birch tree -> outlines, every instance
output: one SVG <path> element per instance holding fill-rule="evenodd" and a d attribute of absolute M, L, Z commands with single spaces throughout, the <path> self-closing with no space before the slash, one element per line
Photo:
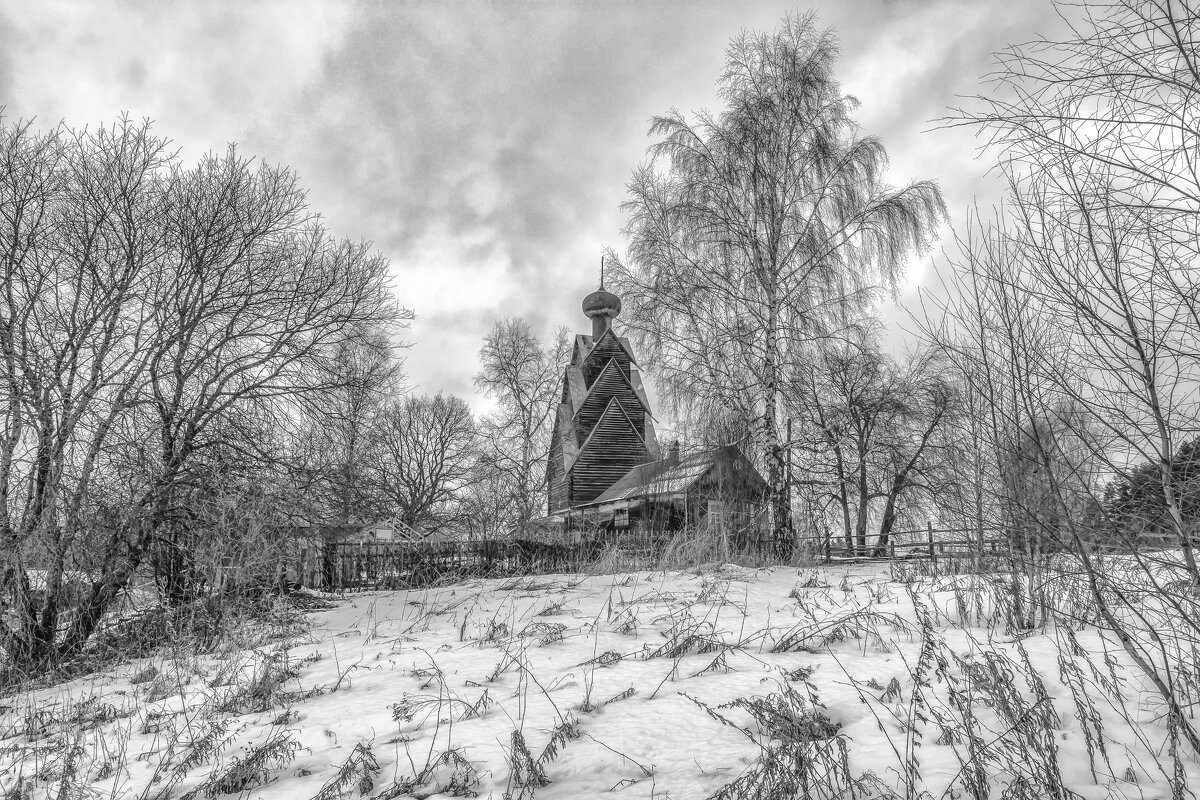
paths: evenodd
<path fill-rule="evenodd" d="M 649 159 L 633 173 L 626 203 L 628 252 L 614 283 L 629 302 L 626 323 L 650 361 L 665 398 L 683 412 L 708 404 L 747 409 L 757 422 L 759 446 L 766 453 L 775 531 L 781 542 L 790 541 L 790 505 L 785 485 L 786 446 L 781 415 L 782 383 L 787 365 L 800 358 L 804 345 L 845 325 L 849 312 L 895 281 L 909 257 L 928 250 L 945 208 L 933 182 L 921 181 L 896 190 L 884 183 L 887 153 L 878 138 L 860 136 L 852 115 L 858 102 L 843 93 L 834 73 L 839 49 L 832 32 L 819 30 L 812 15 L 788 17 L 774 33 L 744 32 L 731 41 L 717 87 L 724 109 L 688 117 L 674 110 L 651 121 Z"/>
<path fill-rule="evenodd" d="M 558 405 L 562 374 L 569 354 L 566 329 L 556 331 L 550 345 L 543 345 L 533 333 L 527 321 L 519 318 L 508 318 L 497 321 L 486 337 L 479 355 L 481 368 L 475 379 L 476 388 L 496 402 L 497 409 L 481 421 L 480 429 L 484 444 L 482 457 L 485 463 L 504 477 L 513 511 L 513 524 L 520 528 L 543 513 L 547 497 L 546 466 L 553 416 Z"/>

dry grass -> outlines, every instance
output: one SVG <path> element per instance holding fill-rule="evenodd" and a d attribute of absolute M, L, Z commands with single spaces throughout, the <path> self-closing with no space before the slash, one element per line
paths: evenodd
<path fill-rule="evenodd" d="M 317 768 L 315 798 L 469 796 L 482 792 L 529 800 L 573 773 L 561 771 L 578 753 L 603 754 L 624 770 L 610 788 L 664 795 L 678 776 L 601 732 L 607 716 L 686 697 L 688 735 L 700 740 L 730 734 L 741 742 L 742 763 L 730 772 L 706 773 L 710 798 L 1076 798 L 1084 784 L 1099 786 L 1111 797 L 1188 797 L 1196 763 L 1108 634 L 1082 615 L 1067 572 L 1052 575 L 1060 604 L 1048 608 L 1043 629 L 1019 629 L 1005 575 L 945 574 L 912 564 L 895 566 L 890 576 L 865 577 L 830 568 L 766 568 L 715 560 L 711 542 L 669 552 L 698 558 L 682 573 L 663 570 L 595 576 L 537 576 L 463 583 L 411 593 L 387 616 L 378 600 L 363 595 L 360 622 L 333 633 L 321 649 L 298 617 L 250 621 L 214 642 L 206 655 L 161 648 L 128 669 L 128 692 L 117 696 L 76 682 L 58 695 L 29 685 L 0 704 L 0 798 L 136 797 L 153 800 L 244 795 Z M 302 742 L 309 708 L 342 691 L 358 697 L 356 683 L 372 666 L 405 652 L 404 688 L 379 699 L 392 730 L 348 742 L 339 759 L 315 764 Z M 455 652 L 488 656 L 488 667 L 466 675 L 452 669 Z M 755 600 L 751 588 L 782 573 L 789 577 L 776 596 Z M 548 673 L 546 656 L 568 647 L 587 656 Z M 756 669 L 764 678 L 724 700 L 711 699 Z M 847 694 L 870 722 L 848 735 Z M 1197 681 L 1180 671 L 1180 695 L 1196 696 Z M 335 677 L 318 683 L 306 677 L 315 667 L 330 666 Z M 879 731 L 869 753 L 860 742 L 866 731 Z M 1181 641 L 1163 647 L 1183 659 Z M 481 750 L 479 730 L 494 744 Z"/>

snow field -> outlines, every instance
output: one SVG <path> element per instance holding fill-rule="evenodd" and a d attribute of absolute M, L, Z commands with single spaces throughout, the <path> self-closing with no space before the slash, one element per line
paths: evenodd
<path fill-rule="evenodd" d="M 481 796 L 498 798 L 915 797 L 1008 797 L 1171 798 L 1174 773 L 1163 709 L 1111 641 L 1094 628 L 1057 625 L 1015 636 L 1005 631 L 1003 592 L 988 577 L 891 575 L 884 566 L 747 569 L 727 565 L 689 572 L 647 572 L 599 576 L 561 575 L 475 581 L 425 590 L 355 595 L 309 615 L 308 631 L 265 631 L 254 641 L 230 641 L 215 654 L 166 653 L 81 679 L 0 700 L 0 787 L 5 797 L 288 798 Z M 1185 780 L 1194 784 L 1200 773 L 1190 756 L 1182 760 Z"/>

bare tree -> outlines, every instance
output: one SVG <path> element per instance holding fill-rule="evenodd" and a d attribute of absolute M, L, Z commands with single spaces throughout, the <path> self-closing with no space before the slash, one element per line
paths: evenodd
<path fill-rule="evenodd" d="M 937 508 L 961 492 L 959 449 L 953 438 L 947 435 L 947 428 L 959 418 L 959 392 L 929 352 L 917 355 L 903 367 L 898 380 L 899 388 L 894 414 L 884 430 L 883 460 L 881 464 L 883 505 L 876 552 L 880 556 L 886 551 L 903 502 L 919 507 L 922 500 L 932 509 Z"/>
<path fill-rule="evenodd" d="M 406 397 L 389 405 L 384 412 L 377 430 L 378 461 L 376 483 L 399 519 L 413 528 L 435 531 L 460 520 L 461 512 L 457 505 L 465 485 L 473 474 L 477 451 L 475 426 L 469 408 L 463 399 L 439 394 L 434 396 Z"/>
<path fill-rule="evenodd" d="M 498 540 L 510 533 L 517 524 L 515 511 L 511 499 L 511 488 L 505 475 L 492 463 L 486 459 L 486 450 L 478 454 L 472 471 L 458 496 L 459 515 L 468 538 L 474 541 Z"/>
<path fill-rule="evenodd" d="M 334 240 L 307 213 L 302 193 L 286 169 L 254 165 L 231 150 L 185 170 L 146 125 L 124 121 L 88 134 L 59 130 L 38 136 L 26 125 L 0 126 L 0 252 L 4 252 L 0 341 L 7 406 L 0 467 L 0 496 L 5 612 L 0 620 L 0 642 L 14 662 L 41 666 L 80 650 L 157 542 L 170 542 L 198 475 L 210 474 L 218 449 L 253 456 L 260 451 L 259 423 L 333 383 L 316 368 L 356 331 L 391 324 L 400 314 L 386 290 L 386 261 L 363 245 Z M 83 586 L 69 605 L 63 583 L 70 578 Z M 45 575 L 44 586 L 35 594 L 32 575 Z"/>
<path fill-rule="evenodd" d="M 848 550 L 866 553 L 870 520 L 879 517 L 877 550 L 885 551 L 903 503 L 931 506 L 953 488 L 952 471 L 948 466 L 953 448 L 944 433 L 954 409 L 956 393 L 931 352 L 918 352 L 901 366 L 881 351 L 873 338 L 841 346 L 822 346 L 809 371 L 788 381 L 788 395 L 803 427 L 796 443 L 808 481 L 821 490 L 807 493 L 819 503 L 835 506 Z"/>
<path fill-rule="evenodd" d="M 388 331 L 364 331 L 338 346 L 319 370 L 328 373 L 329 387 L 313 394 L 303 406 L 297 440 L 298 471 L 311 499 L 320 501 L 318 515 L 342 525 L 368 523 L 387 512 L 377 480 L 380 474 L 374 467 L 381 455 L 377 452 L 380 440 L 378 429 L 384 410 L 400 384 L 402 361 L 396 356 L 397 346 Z"/>
<path fill-rule="evenodd" d="M 1072 31 L 1064 40 L 1015 46 L 1002 55 L 995 93 L 981 102 L 981 110 L 962 111 L 955 123 L 982 125 L 1009 164 L 1013 182 L 1011 223 L 1018 254 L 1032 264 L 1030 279 L 1023 284 L 1044 308 L 1064 310 L 1073 322 L 1063 331 L 1080 356 L 1070 391 L 1126 450 L 1106 456 L 1115 472 L 1146 460 L 1159 464 L 1161 491 L 1192 580 L 1200 586 L 1200 574 L 1181 510 L 1172 462 L 1181 442 L 1198 433 L 1197 357 L 1200 352 L 1200 276 L 1194 266 L 1200 244 L 1200 179 L 1194 156 L 1200 144 L 1200 60 L 1194 39 L 1200 16 L 1190 4 L 1124 1 L 1107 5 L 1077 21 L 1063 9 Z"/>
<path fill-rule="evenodd" d="M 129 408 L 141 400 L 155 334 L 152 323 L 155 268 L 167 245 L 162 219 L 168 208 L 156 176 L 171 158 L 165 141 L 151 135 L 147 126 L 123 120 L 112 127 L 77 134 L 61 129 L 38 135 L 28 124 L 0 126 L 0 252 L 4 253 L 0 342 L 6 405 L 0 468 L 0 556 L 4 561 L 0 582 L 7 613 L 0 617 L 0 643 L 12 661 L 26 666 L 48 663 L 59 643 L 66 583 L 92 564 L 85 519 L 109 436 Z"/>
<path fill-rule="evenodd" d="M 983 127 L 1010 182 L 1009 205 L 993 225 L 973 227 L 963 245 L 964 256 L 944 274 L 951 289 L 945 317 L 929 327 L 987 403 L 1007 523 L 1025 548 L 1040 537 L 1067 543 L 1098 623 L 1111 633 L 1164 699 L 1171 730 L 1200 752 L 1200 737 L 1178 685 L 1191 667 L 1197 637 L 1195 594 L 1200 578 L 1176 460 L 1200 426 L 1200 336 L 1198 246 L 1200 239 L 1200 180 L 1194 156 L 1200 143 L 1200 68 L 1194 39 L 1200 17 L 1189 4 L 1121 1 L 1080 12 L 1064 5 L 1060 9 L 1071 30 L 1062 41 L 1038 40 L 1003 53 L 994 93 L 954 120 Z M 1158 486 L 1177 550 L 1156 558 L 1136 551 L 1118 575 L 1104 553 L 1094 550 L 1093 524 L 1108 476 L 1127 477 L 1146 461 L 1158 465 Z M 1031 576 L 1025 598 L 1053 608 Z"/>
<path fill-rule="evenodd" d="M 509 318 L 498 321 L 487 335 L 479 355 L 481 368 L 475 380 L 476 388 L 497 402 L 498 409 L 480 422 L 480 430 L 485 441 L 483 459 L 506 478 L 507 494 L 514 509 L 514 523 L 519 529 L 543 513 L 546 499 L 546 465 L 553 415 L 557 406 L 562 374 L 569 352 L 566 328 L 557 330 L 550 345 L 542 345 L 524 319 Z"/>
<path fill-rule="evenodd" d="M 628 260 L 617 269 L 616 283 L 629 299 L 628 327 L 638 336 L 668 400 L 682 410 L 712 404 L 750 412 L 758 422 L 760 446 L 766 451 L 776 534 L 782 543 L 790 538 L 790 511 L 785 482 L 785 435 L 781 421 L 782 387 L 787 365 L 801 358 L 804 344 L 846 325 L 846 312 L 872 296 L 881 285 L 891 285 L 908 257 L 929 247 L 936 223 L 945 215 L 939 191 L 928 181 L 893 190 L 882 181 L 888 157 L 879 139 L 858 137 L 852 114 L 857 102 L 842 94 L 833 72 L 839 49 L 832 33 L 819 31 L 812 16 L 788 17 L 775 33 L 742 33 L 731 42 L 718 86 L 725 108 L 719 115 L 703 112 L 690 121 L 677 111 L 654 119 L 649 133 L 660 138 L 629 184 Z"/>
<path fill-rule="evenodd" d="M 1064 374 L 1069 355 L 1052 316 L 1039 314 L 1032 304 L 1034 296 L 1025 288 L 1026 279 L 1012 265 L 1022 263 L 1015 243 L 996 228 L 972 229 L 960 243 L 966 256 L 943 276 L 950 291 L 936 324 L 929 325 L 929 336 L 952 365 L 969 396 L 974 397 L 983 422 L 974 431 L 973 442 L 989 455 L 992 464 L 974 473 L 989 482 L 977 491 L 997 498 L 992 519 L 1004 528 L 1007 539 L 1015 626 L 1028 627 L 1036 625 L 1047 602 L 1044 577 L 1049 566 L 1046 557 L 1053 549 L 1039 546 L 1044 537 L 1038 522 L 1062 518 L 1057 512 L 1049 513 L 1045 468 L 1069 475 L 1073 466 L 1052 449 L 1063 426 L 1052 420 L 1052 409 L 1062 408 L 1068 399 L 1048 374 Z"/>
<path fill-rule="evenodd" d="M 808 428 L 815 434 L 808 449 L 812 456 L 808 464 L 823 463 L 824 468 L 813 472 L 823 476 L 827 494 L 838 509 L 847 550 L 865 552 L 870 503 L 879 496 L 872 468 L 879 444 L 879 431 L 896 409 L 897 401 L 892 372 L 886 358 L 875 347 L 860 344 L 847 346 L 824 346 L 815 360 L 815 366 L 807 372 L 809 392 L 802 392 L 797 385 L 790 394 L 798 401 L 798 410 L 808 413 Z"/>
<path fill-rule="evenodd" d="M 331 393 L 349 391 L 363 379 L 345 364 L 328 367 L 353 353 L 387 349 L 369 338 L 372 328 L 390 326 L 400 315 L 384 289 L 386 261 L 363 245 L 336 241 L 310 217 L 294 175 L 285 169 L 254 164 L 231 149 L 222 156 L 208 155 L 193 169 L 172 172 L 170 232 L 178 244 L 164 270 L 164 295 L 156 310 L 160 341 L 152 361 L 151 402 L 159 448 L 148 475 L 155 539 L 170 546 L 169 523 L 177 514 L 171 494 L 174 484 L 186 478 L 189 462 L 209 445 L 238 446 L 253 454 L 256 438 L 229 435 L 229 423 L 249 408 L 296 406 L 319 397 L 327 408 Z M 185 599 L 186 587 L 172 585 L 170 595 L 175 602 Z"/>

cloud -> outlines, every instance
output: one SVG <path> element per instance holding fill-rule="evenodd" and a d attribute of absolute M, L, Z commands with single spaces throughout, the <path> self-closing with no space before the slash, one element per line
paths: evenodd
<path fill-rule="evenodd" d="M 337 229 L 372 239 L 393 261 L 402 300 L 424 316 L 471 305 L 483 312 L 460 321 L 479 341 L 493 319 L 519 313 L 545 331 L 562 324 L 584 325 L 578 299 L 595 285 L 601 247 L 620 244 L 620 205 L 631 170 L 644 155 L 648 118 L 675 105 L 690 109 L 712 104 L 721 51 L 742 21 L 726 7 L 704 5 L 684 16 L 678 4 L 576 4 L 509 7 L 472 4 L 468 15 L 458 6 L 359 7 L 339 46 L 330 52 L 294 111 L 295 142 L 286 143 L 292 162 L 306 164 L 305 176 Z M 337 210 L 353 208 L 354 218 L 336 217 Z"/>
<path fill-rule="evenodd" d="M 404 301 L 423 314 L 449 311 L 458 306 L 491 304 L 493 318 L 514 313 L 544 318 L 560 297 L 564 282 L 585 286 L 605 240 L 617 234 L 616 208 L 631 161 L 610 152 L 614 129 L 631 139 L 645 123 L 631 124 L 617 113 L 637 65 L 623 63 L 603 45 L 625 28 L 594 26 L 596 15 L 585 8 L 539 15 L 505 13 L 488 5 L 468 17 L 425 7 L 402 10 L 363 6 L 339 48 L 326 57 L 320 78 L 306 86 L 302 103 L 307 125 L 296 119 L 295 157 L 316 170 L 306 174 L 325 208 L 355 210 L 354 219 L 330 218 L 336 227 L 372 239 L 392 258 Z M 469 323 L 479 339 L 487 329 L 485 313 Z M 450 275 L 454 291 L 438 291 Z"/>
<path fill-rule="evenodd" d="M 22 67 L 8 94 L 12 107 L 24 117 L 37 117 L 49 125 L 61 119 L 75 127 L 112 121 L 121 112 L 156 120 L 160 133 L 172 138 L 193 156 L 235 141 L 245 143 L 253 126 L 274 116 L 273 109 L 304 83 L 321 56 L 324 41 L 336 37 L 343 14 L 335 4 L 244 4 L 77 3 L 50 2 L 34 5 L 11 17 L 0 41 L 0 51 Z"/>
<path fill-rule="evenodd" d="M 14 81 L 14 70 L 13 61 L 14 47 L 17 43 L 18 33 L 12 24 L 10 17 L 0 7 L 0 109 L 4 107 L 11 99 Z"/>
<path fill-rule="evenodd" d="M 622 250 L 620 205 L 631 170 L 644 157 L 648 119 L 673 107 L 686 111 L 716 107 L 715 83 L 729 39 L 741 29 L 772 29 L 792 6 L 782 0 L 745 2 L 373 3 L 355 3 L 42 4 L 0 23 L 0 98 L 9 98 L 8 114 L 81 124 L 110 120 L 123 110 L 158 120 L 158 133 L 174 138 L 188 158 L 237 140 L 245 153 L 292 166 L 334 231 L 370 240 L 391 259 L 398 299 L 418 313 L 407 358 L 411 384 L 469 395 L 480 341 L 495 318 L 524 315 L 544 334 L 563 324 L 586 329 L 578 301 L 596 284 L 599 253 L 606 244 Z M 1013 38 L 1027 38 L 1049 11 L 1041 0 L 1022 0 L 1018 11 L 1006 3 L 914 2 L 835 3 L 820 8 L 821 23 L 836 26 L 842 39 L 844 85 L 863 99 L 860 121 L 889 146 L 897 178 L 939 178 L 953 204 L 965 203 L 981 185 L 967 138 L 920 133 L 956 94 L 972 91 L 991 51 Z"/>
<path fill-rule="evenodd" d="M 976 129 L 948 127 L 939 120 L 953 115 L 951 107 L 971 104 L 970 97 L 986 91 L 982 79 L 995 68 L 993 52 L 1013 42 L 1026 40 L 1038 33 L 1051 33 L 1061 23 L 1052 5 L 1036 0 L 1015 0 L 999 15 L 994 6 L 960 0 L 954 2 L 906 3 L 891 6 L 893 13 L 885 26 L 850 25 L 847 36 L 855 41 L 854 49 L 876 42 L 859 53 L 846 46 L 845 88 L 859 97 L 863 104 L 858 117 L 866 133 L 881 135 L 891 157 L 890 178 L 895 185 L 928 178 L 938 182 L 951 215 L 951 224 L 943 226 L 941 244 L 935 252 L 939 260 L 943 249 L 954 254 L 954 229 L 962 225 L 969 207 L 977 203 L 985 209 L 999 203 L 1005 187 L 996 175 L 990 175 L 988 155 L 980 153 Z M 886 302 L 880 310 L 893 338 L 904 344 L 910 339 L 903 331 L 912 328 L 906 309 L 919 307 L 918 291 L 931 281 L 934 257 L 923 256 L 912 259 L 896 303 Z"/>

